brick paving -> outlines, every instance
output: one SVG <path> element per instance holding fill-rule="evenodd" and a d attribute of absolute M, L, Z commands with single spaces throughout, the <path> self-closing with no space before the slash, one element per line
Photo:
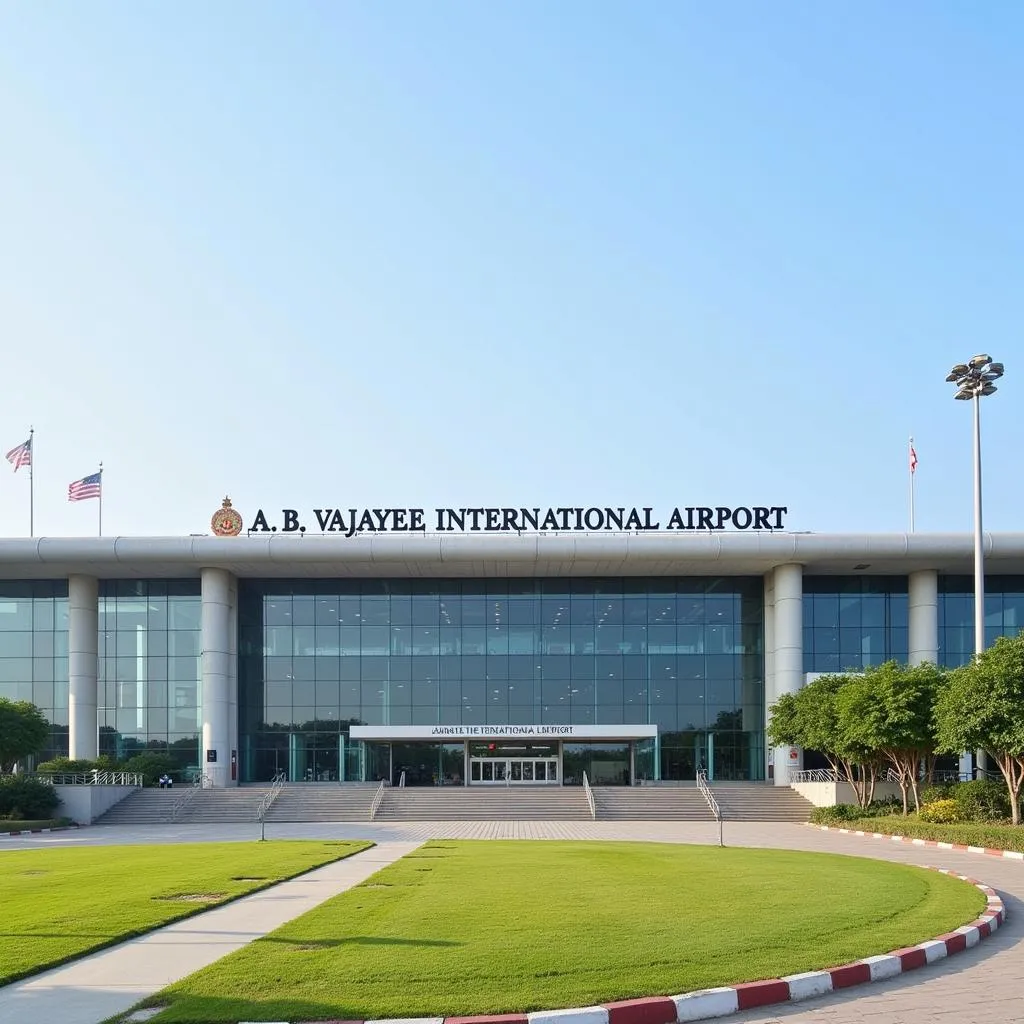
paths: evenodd
<path fill-rule="evenodd" d="M 725 822 L 723 835 L 727 845 L 831 852 L 954 869 L 993 886 L 1003 897 L 1009 915 L 1003 928 L 977 946 L 938 963 L 885 982 L 834 993 L 820 999 L 743 1013 L 727 1018 L 739 1024 L 939 1024 L 1024 1023 L 1024 862 L 818 831 L 803 825 Z M 268 838 L 368 838 L 380 841 L 420 841 L 431 838 L 478 839 L 621 840 L 700 843 L 718 843 L 718 828 L 712 823 L 671 822 L 460 822 L 299 824 L 268 827 Z M 91 827 L 76 832 L 20 837 L 4 843 L 2 849 L 64 845 L 243 840 L 257 838 L 252 826 L 217 826 L 135 827 Z M 785 935 L 768 934 L 764 941 L 785 943 Z"/>

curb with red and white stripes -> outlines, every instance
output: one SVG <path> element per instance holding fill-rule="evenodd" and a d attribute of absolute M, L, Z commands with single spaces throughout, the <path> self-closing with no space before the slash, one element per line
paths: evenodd
<path fill-rule="evenodd" d="M 913 845 L 935 848 L 951 851 L 971 853 L 1024 861 L 1024 852 L 1003 850 L 938 841 L 869 831 L 848 829 L 835 826 L 817 825 L 811 825 L 817 830 L 877 839 L 909 843 Z"/>
<path fill-rule="evenodd" d="M 856 985 L 889 979 L 970 948 L 996 931 L 1005 919 L 1006 909 L 995 890 L 973 879 L 950 870 L 931 868 L 974 885 L 987 896 L 987 906 L 979 918 L 967 925 L 923 943 L 826 970 L 801 973 L 785 977 L 697 991 L 674 996 L 640 998 L 587 1007 L 513 1014 L 416 1018 L 364 1021 L 320 1021 L 313 1024 L 673 1024 L 710 1019 L 764 1006 L 813 998 Z"/>
<path fill-rule="evenodd" d="M 74 825 L 49 828 L 20 830 L 0 833 L 0 839 L 7 837 L 14 837 L 50 833 L 76 829 L 80 826 Z"/>

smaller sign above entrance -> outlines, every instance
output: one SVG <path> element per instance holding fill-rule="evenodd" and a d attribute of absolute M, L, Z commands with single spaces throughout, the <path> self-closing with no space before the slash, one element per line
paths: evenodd
<path fill-rule="evenodd" d="M 527 737 L 539 739 L 584 740 L 633 740 L 653 738 L 657 735 L 657 726 L 647 724 L 625 725 L 553 725 L 445 725 L 423 726 L 380 726 L 354 725 L 350 727 L 350 739 L 355 740 L 399 741 L 406 740 L 426 740 L 438 742 L 492 738 Z"/>

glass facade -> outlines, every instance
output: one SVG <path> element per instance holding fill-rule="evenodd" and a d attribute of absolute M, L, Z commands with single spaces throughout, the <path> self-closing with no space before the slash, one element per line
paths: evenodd
<path fill-rule="evenodd" d="M 688 779 L 704 763 L 721 778 L 763 777 L 763 584 L 761 578 L 714 578 L 461 580 L 239 581 L 239 697 L 243 779 L 262 780 L 283 769 L 294 779 L 367 776 L 366 753 L 345 740 L 350 725 L 519 724 L 657 724 L 659 731 L 657 767 L 650 756 L 635 768 L 639 776 Z M 593 748 L 589 764 L 613 763 L 607 774 L 622 774 L 619 754 Z"/>
<path fill-rule="evenodd" d="M 805 576 L 803 600 L 803 660 L 805 672 L 828 673 L 862 669 L 892 659 L 906 661 L 908 657 L 908 581 L 906 576 Z"/>
<path fill-rule="evenodd" d="M 407 782 L 463 782 L 471 765 L 461 743 L 368 745 L 349 740 L 350 725 L 657 725 L 657 741 L 565 743 L 560 747 L 559 781 L 572 784 L 586 772 L 595 783 L 615 784 L 646 779 L 691 779 L 702 765 L 718 780 L 764 778 L 763 583 L 761 577 L 598 579 L 398 580 L 239 580 L 239 733 L 242 781 L 261 781 L 284 769 L 291 780 L 377 779 L 406 772 Z M 99 750 L 123 759 L 144 750 L 170 753 L 183 771 L 199 768 L 201 722 L 201 606 L 199 580 L 99 582 L 98 730 Z M 906 576 L 804 576 L 804 670 L 831 673 L 908 657 Z M 68 753 L 68 592 L 66 580 L 0 582 L 0 696 L 36 702 L 52 725 L 44 758 Z M 968 661 L 973 650 L 973 578 L 940 575 L 938 611 L 939 661 L 950 668 Z M 1024 629 L 1024 576 L 996 576 L 986 579 L 986 642 Z M 549 751 L 523 748 L 521 770 L 552 781 Z"/>
<path fill-rule="evenodd" d="M 198 767 L 200 726 L 200 602 L 198 581 L 101 581 L 99 588 L 98 677 L 98 751 L 123 759 L 145 750 L 170 754 L 182 770 Z M 66 581 L 0 582 L 0 697 L 30 700 L 38 706 L 51 723 L 51 741 L 37 760 L 68 755 L 68 589 Z"/>
<path fill-rule="evenodd" d="M 0 696 L 13 700 L 27 700 L 36 704 L 51 724 L 50 741 L 38 760 L 68 754 L 68 586 L 66 581 L 0 581 Z"/>
<path fill-rule="evenodd" d="M 939 576 L 938 625 L 939 663 L 947 667 L 957 667 L 970 661 L 974 651 L 974 582 L 971 576 Z M 990 644 L 999 636 L 1016 636 L 1024 627 L 1024 576 L 1007 576 L 986 577 L 985 584 L 985 643 Z"/>
<path fill-rule="evenodd" d="M 101 581 L 99 590 L 98 711 L 100 752 L 125 759 L 143 751 L 169 754 L 183 772 L 198 770 L 201 727 L 201 610 L 199 580 L 169 581 L 126 581 Z"/>

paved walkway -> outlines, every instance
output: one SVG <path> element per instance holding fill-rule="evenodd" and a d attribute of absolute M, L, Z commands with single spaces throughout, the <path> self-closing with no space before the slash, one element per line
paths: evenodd
<path fill-rule="evenodd" d="M 738 1015 L 727 1019 L 744 1024 L 975 1024 L 997 1020 L 1003 1024 L 1024 1024 L 1024 862 L 817 831 L 803 825 L 725 823 L 725 844 L 751 847 L 815 850 L 951 868 L 984 881 L 999 890 L 1007 905 L 1008 921 L 995 935 L 970 950 L 893 980 L 829 995 L 822 999 Z M 391 851 L 411 849 L 428 838 L 614 840 L 703 843 L 718 843 L 718 827 L 712 823 L 662 822 L 420 822 L 406 823 L 275 824 L 267 838 L 369 838 L 379 843 L 374 871 Z M 252 825 L 106 827 L 0 841 L 0 870 L 4 849 L 129 843 L 251 840 L 254 836 Z M 0 991 L 0 1024 L 30 1024 L 36 1020 L 63 1020 L 57 1015 L 27 1015 L 27 1004 L 21 1004 L 21 1016 L 4 1016 L 9 991 L 39 983 L 47 975 Z M 159 982 L 156 988 L 196 968 L 187 965 Z M 75 1024 L 98 1024 L 102 1015 L 73 1017 Z M 206 963 L 236 947 L 215 946 Z M 190 930 L 222 910 L 183 923 Z M 785 942 L 785 935 L 765 935 L 766 942 Z M 236 942 L 240 946 L 256 935 L 248 934 Z M 112 975 L 111 987 L 127 975 Z M 282 921 L 302 911 L 290 909 Z M 125 1006 L 143 997 L 134 993 Z M 338 867 L 368 856 L 363 853 Z M 99 960 L 105 953 L 79 963 Z"/>
<path fill-rule="evenodd" d="M 339 893 L 345 891 L 416 848 L 420 842 L 384 841 L 375 847 L 260 892 L 23 981 L 0 988 L 0 1024 L 96 1024 L 125 1011 L 140 1000 L 258 938 Z M 65 832 L 51 835 L 55 841 Z"/>

